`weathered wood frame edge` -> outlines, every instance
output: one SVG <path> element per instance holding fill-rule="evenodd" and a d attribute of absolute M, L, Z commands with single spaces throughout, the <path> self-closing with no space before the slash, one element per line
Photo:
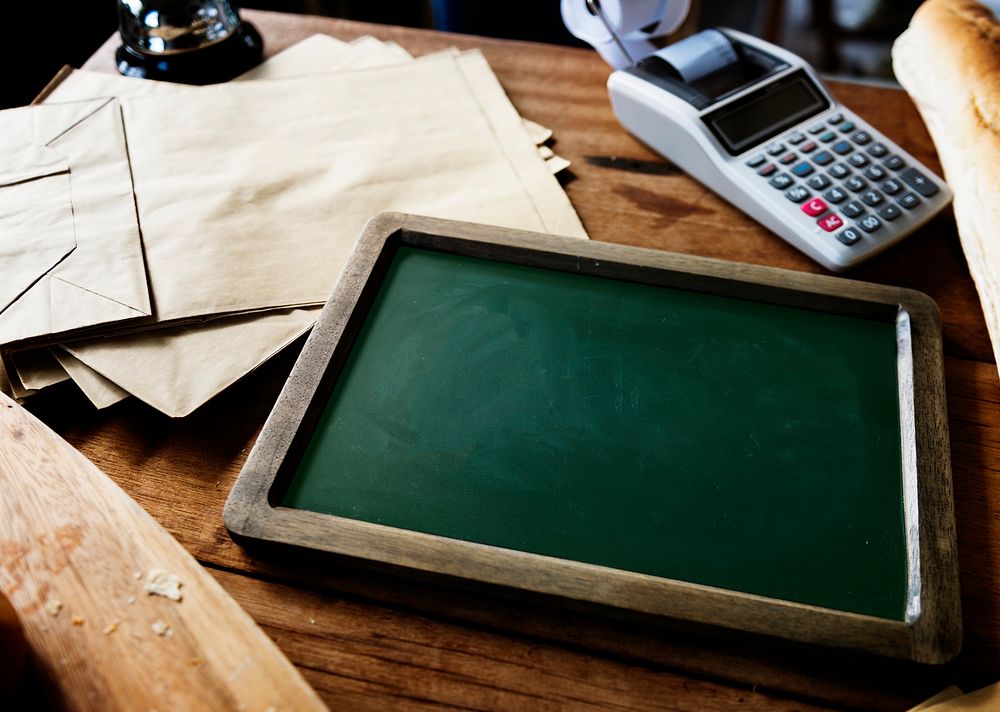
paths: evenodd
<path fill-rule="evenodd" d="M 915 291 L 836 278 L 590 241 L 387 212 L 369 222 L 286 383 L 227 501 L 223 517 L 228 530 L 239 542 L 272 542 L 432 573 L 655 615 L 929 663 L 943 663 L 959 652 L 962 635 L 947 419 L 938 309 L 930 297 Z M 919 593 L 905 623 L 462 541 L 278 506 L 271 502 L 272 486 L 328 370 L 333 367 L 338 345 L 371 276 L 393 241 L 476 256 L 558 268 L 860 317 L 908 320 L 912 347 L 913 408 L 902 408 L 903 447 L 912 451 L 917 469 L 903 491 L 916 491 L 916 517 L 908 521 L 908 546 L 919 540 Z M 915 434 L 915 441 L 907 444 L 907 433 Z M 905 503 L 911 514 L 914 502 Z"/>

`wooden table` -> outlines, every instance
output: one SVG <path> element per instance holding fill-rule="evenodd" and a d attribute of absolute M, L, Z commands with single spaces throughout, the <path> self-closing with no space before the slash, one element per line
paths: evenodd
<path fill-rule="evenodd" d="M 962 654 L 951 664 L 937 668 L 704 631 L 659 629 L 558 608 L 543 601 L 531 604 L 361 570 L 252 556 L 230 540 L 220 517 L 226 496 L 294 360 L 295 353 L 284 353 L 190 417 L 175 422 L 138 403 L 127 402 L 98 413 L 68 389 L 44 393 L 29 402 L 32 410 L 92 459 L 168 529 L 260 623 L 334 709 L 663 709 L 678 710 L 866 708 L 901 710 L 954 682 L 968 691 L 1000 679 L 1000 384 L 979 302 L 949 212 L 886 254 L 851 272 L 853 278 L 920 289 L 936 299 L 942 311 L 966 643 Z M 246 11 L 264 35 L 270 55 L 317 31 L 348 40 L 364 34 L 395 41 L 417 55 L 452 45 L 482 49 L 521 114 L 555 129 L 555 151 L 574 162 L 564 186 L 593 239 L 815 272 L 822 269 L 637 142 L 624 131 L 610 112 L 605 84 L 609 69 L 594 52 L 316 18 Z M 841 100 L 937 171 L 934 149 L 913 106 L 902 91 L 837 83 L 831 85 Z M 114 37 L 84 65 L 89 69 L 113 72 Z"/>

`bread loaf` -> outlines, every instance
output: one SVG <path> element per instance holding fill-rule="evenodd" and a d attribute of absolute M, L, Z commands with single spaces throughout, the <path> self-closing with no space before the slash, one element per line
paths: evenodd
<path fill-rule="evenodd" d="M 963 248 L 981 300 L 994 351 L 1000 364 L 1000 181 L 1000 23 L 989 9 L 971 0 L 927 0 L 916 12 L 909 27 L 895 42 L 892 51 L 894 69 L 898 80 L 913 99 L 925 122 L 937 149 L 946 177 L 954 192 L 954 209 Z"/>

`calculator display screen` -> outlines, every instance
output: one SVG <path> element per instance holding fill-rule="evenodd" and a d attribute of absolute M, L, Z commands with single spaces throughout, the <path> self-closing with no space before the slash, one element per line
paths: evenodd
<path fill-rule="evenodd" d="M 829 107 L 829 102 L 804 72 L 799 71 L 749 94 L 741 99 L 706 115 L 703 119 L 732 155 L 736 155 L 780 133 L 816 113 Z"/>

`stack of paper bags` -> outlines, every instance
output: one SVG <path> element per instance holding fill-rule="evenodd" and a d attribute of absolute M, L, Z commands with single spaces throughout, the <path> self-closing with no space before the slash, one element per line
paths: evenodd
<path fill-rule="evenodd" d="M 57 85 L 41 105 L 0 113 L 6 167 L 0 170 L 0 260 L 17 279 L 0 287 L 0 348 L 14 395 L 20 397 L 71 378 L 99 408 L 131 395 L 174 417 L 186 415 L 309 330 L 368 219 L 389 210 L 586 238 L 582 225 L 553 173 L 566 165 L 542 144 L 552 133 L 519 117 L 481 53 L 448 51 L 414 60 L 397 45 L 367 38 L 348 44 L 319 34 L 283 52 L 235 82 L 211 87 L 190 87 L 77 71 Z"/>
<path fill-rule="evenodd" d="M 1000 682 L 967 694 L 957 687 L 951 686 L 926 701 L 911 708 L 908 712 L 992 712 L 1000 708 Z"/>

